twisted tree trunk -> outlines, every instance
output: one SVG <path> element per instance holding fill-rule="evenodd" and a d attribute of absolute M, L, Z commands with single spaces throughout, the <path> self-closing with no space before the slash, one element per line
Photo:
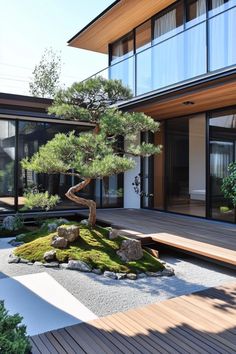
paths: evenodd
<path fill-rule="evenodd" d="M 85 206 L 89 208 L 89 216 L 88 221 L 91 226 L 94 226 L 96 222 L 96 202 L 92 201 L 94 200 L 90 200 L 83 198 L 82 198 L 76 195 L 75 194 L 87 186 L 91 181 L 91 180 L 89 177 L 78 184 L 69 188 L 69 189 L 65 195 L 67 196 L 67 198 L 77 203 Z"/>

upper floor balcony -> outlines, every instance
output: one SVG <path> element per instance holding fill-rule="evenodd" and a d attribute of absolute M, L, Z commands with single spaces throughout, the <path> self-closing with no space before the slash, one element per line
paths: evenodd
<path fill-rule="evenodd" d="M 129 87 L 135 96 L 146 94 L 152 91 L 159 90 L 191 80 L 196 80 L 216 72 L 226 71 L 236 65 L 236 0 L 213 0 L 209 1 L 201 0 L 183 1 L 179 1 L 174 5 L 163 11 L 144 23 L 110 46 L 110 66 L 96 74 L 111 79 L 120 79 L 124 85 Z M 184 12 L 181 18 L 181 11 Z"/>

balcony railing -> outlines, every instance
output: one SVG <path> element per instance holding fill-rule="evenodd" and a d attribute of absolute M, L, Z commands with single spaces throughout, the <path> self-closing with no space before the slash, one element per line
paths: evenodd
<path fill-rule="evenodd" d="M 192 79 L 200 77 L 212 72 L 224 69 L 236 65 L 236 0 L 234 4 L 230 3 L 231 7 L 219 13 L 219 8 L 215 9 L 208 12 L 208 17 L 201 18 L 190 27 L 191 23 L 183 29 L 179 28 L 177 33 L 168 38 L 161 40 L 157 43 L 153 40 L 153 45 L 148 48 L 118 62 L 95 74 L 91 77 L 101 76 L 110 79 L 120 79 L 124 85 L 129 87 L 135 96 L 143 94 Z"/>

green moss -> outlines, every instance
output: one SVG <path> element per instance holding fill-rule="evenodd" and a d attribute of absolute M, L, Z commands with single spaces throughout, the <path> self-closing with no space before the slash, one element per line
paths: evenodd
<path fill-rule="evenodd" d="M 81 260 L 89 264 L 94 268 L 98 268 L 103 271 L 108 270 L 116 272 L 123 272 L 152 271 L 156 271 L 163 269 L 163 265 L 156 259 L 146 252 L 144 250 L 144 257 L 140 260 L 127 263 L 123 262 L 115 252 L 120 248 L 121 243 L 124 238 L 120 237 L 114 240 L 110 240 L 108 237 L 108 230 L 104 228 L 98 227 L 92 230 L 85 226 L 80 225 L 80 236 L 82 237 L 73 243 L 65 250 L 56 249 L 56 257 L 61 262 L 66 262 L 70 259 Z M 31 261 L 43 261 L 43 256 L 45 252 L 56 248 L 50 247 L 51 239 L 56 233 L 47 234 L 46 227 L 35 232 L 28 233 L 23 239 L 26 243 L 16 249 L 15 253 L 16 255 Z M 70 224 L 79 225 L 79 223 L 73 222 Z"/>

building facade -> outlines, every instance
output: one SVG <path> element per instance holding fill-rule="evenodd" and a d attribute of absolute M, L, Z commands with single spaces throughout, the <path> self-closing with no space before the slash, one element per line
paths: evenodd
<path fill-rule="evenodd" d="M 125 110 L 143 111 L 159 121 L 161 125 L 160 132 L 153 135 L 149 134 L 139 138 L 163 145 L 163 154 L 138 161 L 136 170 L 124 174 L 124 207 L 142 207 L 236 223 L 236 213 L 230 201 L 225 199 L 221 190 L 222 179 L 226 176 L 228 164 L 236 159 L 236 0 L 164 0 L 120 0 L 115 2 L 69 41 L 69 45 L 76 47 L 107 54 L 109 67 L 97 74 L 114 79 L 119 79 L 133 91 L 133 99 L 118 105 Z M 131 182 L 138 173 L 141 177 L 143 196 L 140 201 L 139 195 L 134 195 Z"/>

